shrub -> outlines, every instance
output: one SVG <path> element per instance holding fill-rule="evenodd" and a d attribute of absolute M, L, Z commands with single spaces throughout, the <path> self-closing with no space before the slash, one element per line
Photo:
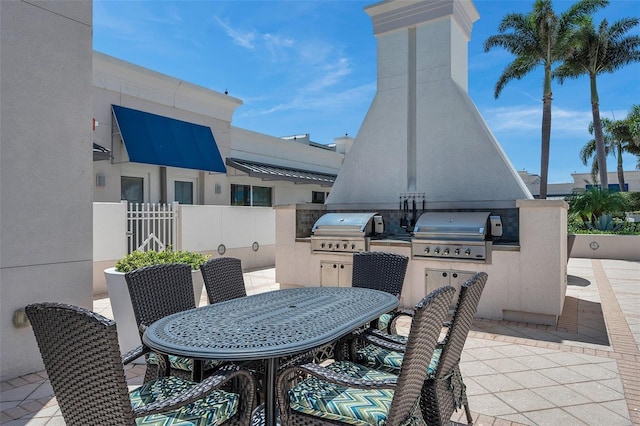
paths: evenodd
<path fill-rule="evenodd" d="M 189 264 L 193 270 L 199 269 L 206 261 L 210 256 L 195 252 L 185 251 L 174 251 L 169 248 L 159 252 L 151 250 L 149 251 L 134 251 L 116 262 L 116 271 L 126 273 L 145 266 L 168 263 L 180 263 Z"/>
<path fill-rule="evenodd" d="M 569 219 L 572 221 L 582 222 L 585 226 L 596 229 L 603 224 L 612 224 L 607 220 L 600 220 L 603 215 L 613 216 L 625 211 L 627 207 L 627 202 L 625 197 L 619 192 L 613 192 L 606 189 L 595 188 L 591 188 L 584 191 L 574 191 L 566 200 L 569 204 Z"/>

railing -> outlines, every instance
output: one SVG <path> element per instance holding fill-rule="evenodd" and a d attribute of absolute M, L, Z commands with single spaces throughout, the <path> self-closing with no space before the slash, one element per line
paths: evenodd
<path fill-rule="evenodd" d="M 174 202 L 170 204 L 138 203 L 129 203 L 127 211 L 127 223 L 128 253 L 137 250 L 146 251 L 151 250 L 160 251 L 170 246 L 175 248 L 178 241 L 178 211 L 179 203 Z"/>

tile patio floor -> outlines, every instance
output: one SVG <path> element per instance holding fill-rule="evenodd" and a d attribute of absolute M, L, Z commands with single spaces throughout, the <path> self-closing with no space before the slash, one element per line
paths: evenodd
<path fill-rule="evenodd" d="M 461 367 L 476 425 L 640 425 L 640 262 L 612 260 L 570 259 L 568 267 L 568 287 L 563 314 L 557 327 L 477 319 L 474 323 L 463 352 Z M 0 383 L 0 425 L 65 425 L 44 371 Z M 276 289 L 274 268 L 245 273 L 245 283 L 249 294 Z M 129 383 L 134 386 L 141 382 L 145 366 L 127 367 Z M 108 298 L 94 299 L 94 311 L 112 317 Z M 452 419 L 465 423 L 464 415 L 461 409 Z M 206 304 L 206 293 L 202 299 Z"/>

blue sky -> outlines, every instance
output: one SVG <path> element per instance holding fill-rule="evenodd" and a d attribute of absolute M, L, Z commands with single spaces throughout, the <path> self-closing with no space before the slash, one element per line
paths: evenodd
<path fill-rule="evenodd" d="M 373 35 L 371 21 L 363 9 L 376 1 L 347 0 L 227 1 L 94 0 L 94 49 L 98 51 L 219 92 L 225 92 L 244 101 L 232 117 L 234 126 L 276 136 L 310 133 L 312 141 L 327 144 L 346 133 L 355 137 L 373 98 L 376 86 L 376 39 Z M 523 79 L 510 82 L 496 101 L 493 96 L 495 83 L 512 57 L 498 48 L 484 53 L 482 46 L 487 37 L 496 34 L 499 22 L 506 13 L 528 13 L 534 0 L 474 0 L 481 18 L 474 24 L 469 45 L 469 94 L 516 169 L 540 174 L 540 130 L 542 106 L 542 68 Z M 551 154 L 548 182 L 571 182 L 571 173 L 590 171 L 579 159 L 579 150 L 589 139 L 588 126 L 592 119 L 588 79 L 584 77 L 553 86 Z M 624 118 L 633 104 L 640 104 L 640 63 L 597 78 L 602 117 Z M 626 16 L 640 16 L 640 0 L 610 0 L 610 4 L 595 16 L 597 24 L 605 17 L 610 23 Z M 555 0 L 553 4 L 558 13 L 565 11 L 574 1 Z M 634 170 L 637 158 L 626 155 L 624 159 L 625 170 Z M 607 170 L 615 171 L 615 159 L 610 157 Z M 633 34 L 640 34 L 640 27 L 635 27 Z"/>

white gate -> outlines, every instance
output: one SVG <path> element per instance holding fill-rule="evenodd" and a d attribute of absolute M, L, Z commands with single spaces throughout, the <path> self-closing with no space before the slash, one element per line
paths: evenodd
<path fill-rule="evenodd" d="M 127 220 L 128 254 L 135 250 L 146 251 L 151 250 L 160 251 L 170 246 L 177 250 L 176 244 L 178 240 L 178 201 L 170 204 L 138 203 L 129 203 L 127 211 Z"/>

